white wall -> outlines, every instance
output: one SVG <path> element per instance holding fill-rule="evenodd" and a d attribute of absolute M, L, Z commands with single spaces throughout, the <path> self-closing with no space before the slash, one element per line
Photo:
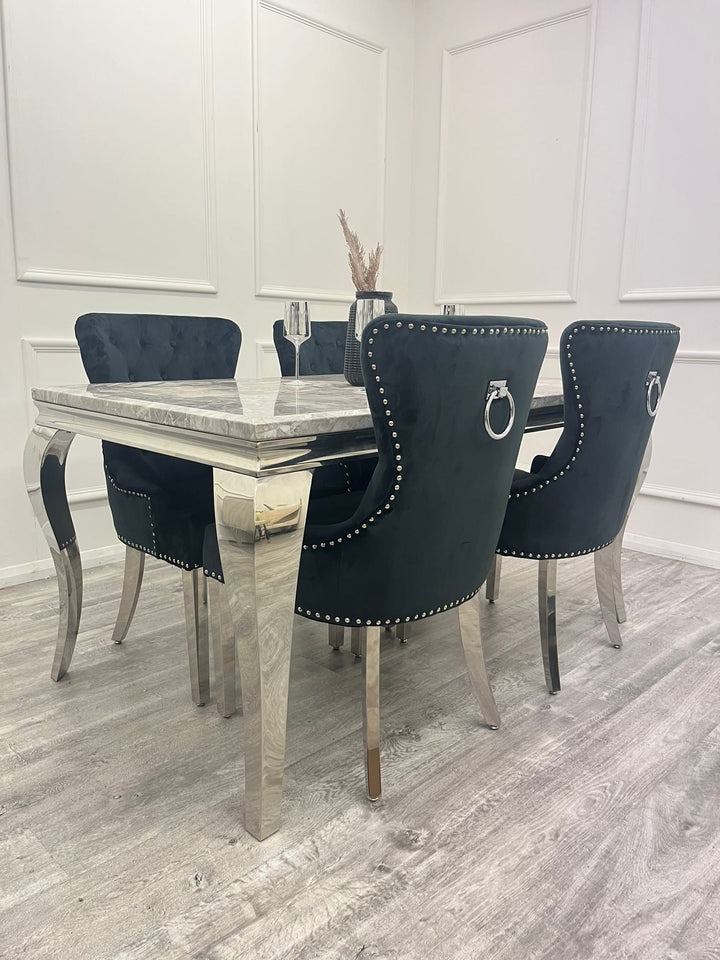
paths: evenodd
<path fill-rule="evenodd" d="M 720 63 L 714 50 L 720 27 L 718 0 L 482 0 L 417 0 L 410 295 L 413 310 L 433 310 L 444 300 L 470 303 L 474 312 L 538 317 L 549 324 L 551 349 L 543 372 L 558 377 L 557 345 L 562 329 L 579 317 L 626 318 L 675 322 L 682 328 L 680 349 L 654 431 L 654 455 L 648 481 L 631 517 L 626 544 L 653 552 L 720 566 L 720 448 L 716 423 L 720 402 Z M 538 434 L 526 445 L 525 458 L 552 442 Z"/>
<path fill-rule="evenodd" d="M 342 206 L 367 244 L 385 243 L 383 281 L 405 303 L 408 279 L 409 180 L 412 109 L 412 8 L 410 0 L 343 3 L 325 0 L 154 0 L 66 0 L 61 4 L 32 0 L 3 0 L 5 116 L 0 128 L 0 421 L 4 454 L 0 466 L 0 585 L 51 571 L 47 548 L 33 520 L 20 470 L 24 441 L 34 413 L 28 394 L 32 384 L 85 382 L 73 335 L 75 317 L 89 311 L 146 312 L 229 316 L 241 324 L 243 341 L 238 374 L 249 377 L 275 363 L 264 348 L 285 297 L 312 299 L 315 318 L 345 318 L 353 290 L 336 212 Z M 68 486 L 85 563 L 99 562 L 118 549 L 107 510 L 98 444 L 78 437 L 68 462 Z"/>
<path fill-rule="evenodd" d="M 549 323 L 553 345 L 545 371 L 557 376 L 557 340 L 562 329 L 579 316 L 670 320 L 682 326 L 681 350 L 658 419 L 651 476 L 632 517 L 629 545 L 720 566 L 720 453 L 714 421 L 720 401 L 720 179 L 720 66 L 712 48 L 720 26 L 717 0 L 405 0 L 186 0 L 64 0 L 3 0 L 5 116 L 0 129 L 0 420 L 5 452 L 0 465 L 0 584 L 51 571 L 46 546 L 34 523 L 19 469 L 32 408 L 27 399 L 31 384 L 84 381 L 71 329 L 78 314 L 94 310 L 229 315 L 244 329 L 239 376 L 275 369 L 269 331 L 284 298 L 309 297 L 315 318 L 344 317 L 352 291 L 335 211 L 343 205 L 368 245 L 380 239 L 385 245 L 383 281 L 403 309 L 436 310 L 441 300 L 465 300 L 478 312 L 537 316 Z M 68 482 L 85 563 L 103 560 L 114 545 L 96 444 L 79 437 L 69 461 Z"/>

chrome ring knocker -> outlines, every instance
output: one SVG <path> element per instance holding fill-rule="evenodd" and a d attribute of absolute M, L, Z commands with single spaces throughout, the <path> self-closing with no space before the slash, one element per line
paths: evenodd
<path fill-rule="evenodd" d="M 661 379 L 656 371 L 649 371 L 646 383 L 646 408 L 650 417 L 655 417 L 659 406 L 662 394 Z M 657 387 L 657 398 L 654 407 L 652 405 L 652 392 L 654 387 Z"/>
<path fill-rule="evenodd" d="M 507 387 L 507 380 L 498 380 L 489 382 L 486 397 L 486 405 L 484 413 L 484 424 L 486 431 L 491 438 L 495 440 L 500 440 L 508 435 L 514 423 L 515 411 L 515 404 L 511 393 Z M 509 405 L 509 420 L 504 430 L 497 434 L 492 428 L 490 422 L 490 413 L 491 407 L 494 401 L 502 398 L 507 398 Z"/>

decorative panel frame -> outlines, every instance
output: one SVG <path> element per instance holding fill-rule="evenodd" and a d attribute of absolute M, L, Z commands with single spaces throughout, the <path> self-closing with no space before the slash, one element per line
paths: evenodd
<path fill-rule="evenodd" d="M 347 43 L 356 45 L 379 56 L 381 98 L 377 107 L 378 124 L 381 132 L 378 154 L 376 158 L 377 191 L 379 214 L 379 243 L 383 242 L 386 215 L 385 202 L 388 84 L 387 48 L 381 44 L 342 30 L 328 23 L 314 19 L 269 0 L 255 0 L 253 7 L 253 169 L 254 191 L 254 255 L 255 295 L 260 298 L 342 303 L 351 303 L 355 297 L 346 290 L 327 288 L 294 286 L 283 281 L 282 276 L 271 282 L 264 277 L 261 237 L 262 189 L 260 115 L 260 66 L 259 25 L 260 12 L 264 11 L 285 17 Z M 338 229 L 338 244 L 344 243 Z"/>
<path fill-rule="evenodd" d="M 435 304 L 453 303 L 476 304 L 512 303 L 576 302 L 577 294 L 581 234 L 592 100 L 596 22 L 595 4 L 558 16 L 549 18 L 444 50 L 442 69 L 440 152 L 438 179 L 435 284 Z M 447 123 L 449 96 L 449 75 L 452 59 L 470 51 L 516 37 L 553 27 L 580 18 L 586 18 L 588 23 L 584 70 L 585 84 L 581 122 L 578 132 L 576 173 L 574 189 L 572 222 L 567 273 L 566 289 L 526 291 L 455 291 L 445 289 L 442 265 L 443 237 L 445 232 L 448 137 Z"/>
<path fill-rule="evenodd" d="M 619 301 L 702 300 L 720 299 L 720 283 L 703 286 L 689 286 L 677 285 L 642 287 L 633 282 L 634 257 L 638 247 L 638 235 L 640 223 L 639 195 L 643 177 L 650 96 L 651 73 L 653 58 L 653 21 L 655 0 L 642 0 L 642 10 L 638 57 L 638 65 L 630 174 L 626 199 L 625 222 L 619 289 Z"/>
<path fill-rule="evenodd" d="M 16 278 L 22 282 L 100 287 L 140 289 L 216 294 L 218 290 L 217 281 L 217 239 L 213 99 L 212 8 L 213 0 L 197 0 L 199 7 L 200 58 L 201 64 L 201 101 L 204 231 L 205 275 L 200 277 L 171 277 L 64 269 L 53 265 L 37 265 L 26 268 L 20 266 L 17 252 L 18 246 L 17 236 L 18 224 L 22 215 L 18 196 L 14 187 L 12 149 L 8 150 L 8 165 L 10 186 L 12 230 Z M 12 83 L 6 64 L 5 71 L 6 105 L 6 133 L 8 145 L 12 144 L 12 124 L 10 118 L 10 105 L 12 101 Z"/>

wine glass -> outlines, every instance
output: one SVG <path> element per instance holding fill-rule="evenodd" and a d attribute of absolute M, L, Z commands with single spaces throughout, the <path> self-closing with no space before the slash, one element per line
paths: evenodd
<path fill-rule="evenodd" d="M 285 312 L 283 330 L 283 334 L 286 339 L 293 343 L 295 350 L 295 377 L 292 382 L 295 387 L 303 386 L 299 376 L 299 354 L 300 346 L 311 337 L 311 330 L 308 303 L 299 301 L 290 301 L 285 303 Z"/>
<path fill-rule="evenodd" d="M 465 314 L 465 305 L 458 303 L 449 303 L 443 305 L 442 312 L 443 316 L 461 316 Z"/>

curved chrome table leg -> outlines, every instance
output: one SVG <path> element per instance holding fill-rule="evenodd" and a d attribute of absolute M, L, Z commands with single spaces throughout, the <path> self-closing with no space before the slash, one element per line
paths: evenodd
<path fill-rule="evenodd" d="M 483 650 L 479 618 L 478 601 L 474 598 L 459 606 L 458 611 L 460 633 L 469 676 L 486 722 L 490 729 L 497 729 L 500 724 L 500 717 L 488 678 Z"/>
<path fill-rule="evenodd" d="M 35 425 L 25 445 L 23 466 L 25 483 L 34 512 L 49 546 L 57 576 L 59 595 L 59 622 L 55 654 L 51 672 L 52 679 L 58 682 L 68 670 L 74 650 L 81 615 L 83 582 L 81 560 L 67 500 L 65 485 L 65 466 L 67 454 L 75 433 Z"/>
<path fill-rule="evenodd" d="M 192 700 L 198 706 L 204 706 L 210 698 L 209 682 L 209 636 L 207 603 L 205 602 L 206 580 L 200 567 L 193 570 L 182 570 L 182 577 L 186 629 Z"/>
<path fill-rule="evenodd" d="M 235 628 L 243 705 L 245 754 L 245 826 L 250 833 L 261 841 L 280 827 L 286 731 L 288 687 L 295 593 L 312 473 L 307 470 L 258 478 L 216 468 L 214 474 L 215 519 L 226 591 Z"/>
<path fill-rule="evenodd" d="M 538 565 L 538 606 L 543 664 L 547 688 L 551 694 L 557 694 L 561 688 L 560 682 L 557 641 L 556 600 L 556 590 L 557 560 L 539 560 Z"/>
<path fill-rule="evenodd" d="M 127 634 L 133 618 L 137 604 L 143 579 L 145 560 L 145 554 L 142 552 L 126 545 L 124 575 L 120 605 L 111 640 L 116 644 L 121 644 Z"/>
<path fill-rule="evenodd" d="M 379 800 L 381 794 L 379 688 L 380 686 L 380 627 L 375 627 L 361 628 L 361 651 L 362 655 L 364 696 L 363 701 L 363 723 L 367 798 L 371 801 Z"/>
<path fill-rule="evenodd" d="M 495 602 L 499 596 L 500 577 L 501 571 L 502 559 L 501 555 L 494 554 L 492 564 L 486 580 L 486 599 L 491 603 Z"/>
<path fill-rule="evenodd" d="M 216 702 L 218 713 L 225 718 L 232 716 L 237 709 L 235 675 L 236 662 L 234 626 L 224 584 L 209 577 L 205 582 L 209 595 L 209 608 L 213 650 Z"/>
<path fill-rule="evenodd" d="M 652 454 L 652 439 L 649 437 L 626 517 L 619 533 L 613 542 L 607 547 L 595 552 L 594 561 L 596 585 L 604 622 L 608 631 L 612 645 L 617 648 L 622 647 L 622 637 L 615 623 L 624 623 L 627 619 L 623 593 L 621 571 L 622 549 L 625 531 L 630 514 L 648 472 Z"/>
<path fill-rule="evenodd" d="M 345 627 L 333 624 L 328 627 L 328 641 L 330 646 L 336 651 L 342 647 L 344 643 L 344 628 Z"/>

